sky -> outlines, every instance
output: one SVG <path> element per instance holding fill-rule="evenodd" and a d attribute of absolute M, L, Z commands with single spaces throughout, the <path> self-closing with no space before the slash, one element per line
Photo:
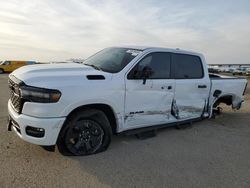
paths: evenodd
<path fill-rule="evenodd" d="M 151 46 L 173 48 L 177 48 L 199 52 L 204 54 L 208 64 L 233 64 L 250 63 L 250 0 L 209 0 L 205 1 L 197 0 L 119 0 L 21 0 L 0 0 L 0 60 L 11 60 L 62 61 L 72 58 L 86 58 L 96 52 L 104 48 L 112 46 L 130 45 Z"/>

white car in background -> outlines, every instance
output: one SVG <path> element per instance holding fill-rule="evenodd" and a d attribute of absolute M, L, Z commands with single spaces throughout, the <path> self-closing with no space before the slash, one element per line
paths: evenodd
<path fill-rule="evenodd" d="M 249 76 L 250 74 L 250 68 L 246 68 L 246 75 Z"/>
<path fill-rule="evenodd" d="M 249 68 L 243 67 L 239 68 L 238 68 L 233 71 L 233 75 L 249 75 Z"/>

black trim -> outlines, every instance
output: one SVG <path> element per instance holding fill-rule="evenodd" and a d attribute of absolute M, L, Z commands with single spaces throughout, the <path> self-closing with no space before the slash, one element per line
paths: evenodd
<path fill-rule="evenodd" d="M 102 75 L 88 75 L 86 76 L 88 80 L 105 80 L 105 77 Z"/>
<path fill-rule="evenodd" d="M 24 82 L 18 79 L 14 76 L 13 75 L 9 75 L 10 80 L 14 82 L 16 84 L 20 86 L 25 85 Z"/>
<path fill-rule="evenodd" d="M 21 134 L 21 130 L 19 124 L 14 120 L 13 119 L 10 115 L 9 117 L 8 120 L 9 118 L 7 126 L 8 131 L 11 131 L 12 126 L 19 134 Z"/>
<path fill-rule="evenodd" d="M 197 87 L 202 89 L 203 88 L 207 88 L 207 85 L 197 85 L 199 86 Z"/>
<path fill-rule="evenodd" d="M 245 95 L 248 83 L 249 82 L 247 82 L 244 89 L 243 93 L 243 97 Z"/>
<path fill-rule="evenodd" d="M 21 98 L 20 91 L 19 92 L 20 87 L 25 85 L 24 82 L 23 82 L 12 75 L 10 75 L 9 78 L 8 82 L 10 91 L 10 98 L 11 104 L 14 110 L 19 114 L 22 112 L 22 109 L 25 101 Z"/>
<path fill-rule="evenodd" d="M 213 97 L 218 98 L 219 96 L 222 92 L 221 90 L 215 90 L 213 94 Z"/>
<path fill-rule="evenodd" d="M 45 130 L 42 128 L 38 128 L 30 126 L 27 126 L 25 130 L 27 135 L 38 138 L 40 138 L 44 137 L 45 133 Z"/>
<path fill-rule="evenodd" d="M 204 119 L 206 118 L 200 117 L 198 118 L 197 118 L 175 122 L 165 124 L 161 124 L 152 126 L 139 128 L 128 130 L 118 133 L 119 134 L 131 135 L 136 134 L 143 132 L 148 131 L 159 129 L 161 129 L 167 127 L 175 126 L 184 124 L 191 123 L 203 120 Z"/>
<path fill-rule="evenodd" d="M 170 66 L 170 79 L 176 79 L 174 77 L 174 73 L 175 67 L 173 63 L 173 57 L 171 52 L 170 61 L 171 61 Z"/>

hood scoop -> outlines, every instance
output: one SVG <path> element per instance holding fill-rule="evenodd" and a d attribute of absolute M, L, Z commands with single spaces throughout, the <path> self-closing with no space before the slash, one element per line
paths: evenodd
<path fill-rule="evenodd" d="M 88 75 L 86 76 L 88 80 L 105 80 L 105 77 L 102 75 Z"/>

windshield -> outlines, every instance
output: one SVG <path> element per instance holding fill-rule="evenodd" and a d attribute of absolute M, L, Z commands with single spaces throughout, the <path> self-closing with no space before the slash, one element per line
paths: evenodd
<path fill-rule="evenodd" d="M 99 70 L 106 71 L 104 72 L 116 73 L 120 71 L 132 60 L 141 52 L 141 50 L 125 48 L 108 48 L 101 51 L 90 57 L 86 60 L 83 62 L 86 66 L 87 65 L 91 66 Z"/>

